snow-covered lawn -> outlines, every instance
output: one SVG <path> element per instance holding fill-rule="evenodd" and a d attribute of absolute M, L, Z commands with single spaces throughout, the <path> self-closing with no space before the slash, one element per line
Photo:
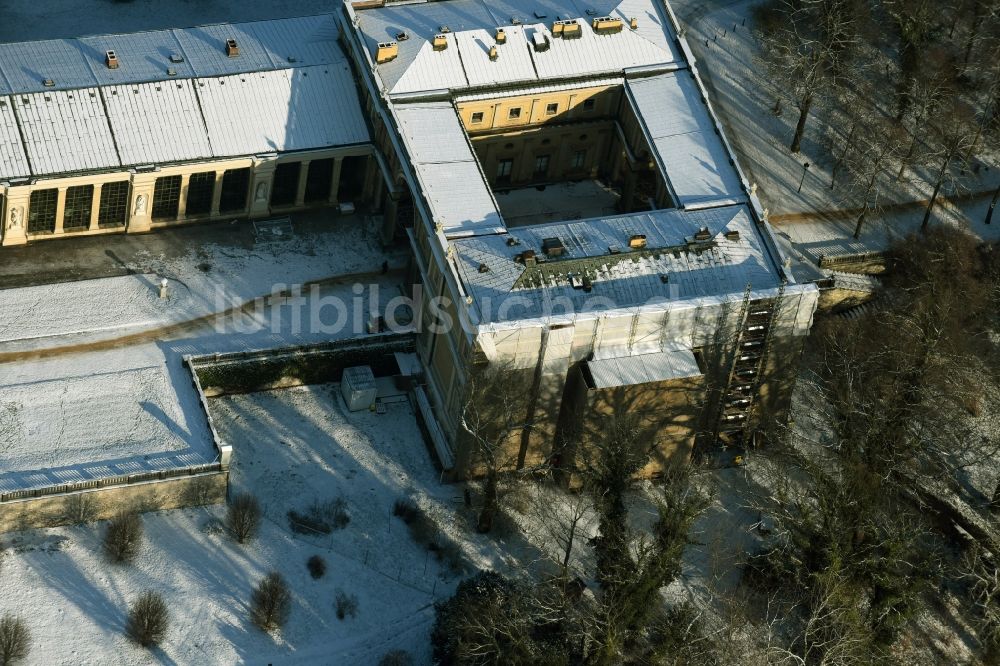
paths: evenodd
<path fill-rule="evenodd" d="M 254 492 L 266 511 L 259 537 L 243 548 L 218 528 L 224 508 L 176 510 L 144 515 L 146 541 L 134 567 L 111 566 L 100 554 L 101 524 L 8 534 L 1 539 L 7 548 L 2 565 L 5 594 L 0 597 L 0 612 L 15 611 L 25 619 L 34 633 L 30 664 L 176 663 L 259 663 L 374 664 L 389 649 L 407 649 L 423 664 L 429 660 L 427 636 L 433 617 L 433 599 L 450 593 L 457 579 L 411 539 L 403 522 L 391 516 L 392 503 L 399 497 L 412 496 L 450 532 L 460 533 L 453 501 L 462 491 L 439 484 L 407 401 L 390 403 L 384 415 L 367 412 L 347 414 L 337 405 L 338 387 L 328 385 L 213 399 L 222 435 L 234 444 L 233 490 Z M 264 635 L 247 621 L 247 606 L 252 585 L 271 568 L 282 572 L 294 592 L 294 607 L 286 629 L 274 638 Z M 162 650 L 150 653 L 130 644 L 122 635 L 127 604 L 146 588 L 162 592 L 171 608 L 172 625 Z M 352 519 L 346 528 L 321 537 L 296 535 L 288 529 L 286 511 L 344 496 Z M 341 621 L 335 616 L 334 599 L 338 589 L 359 598 L 358 617 Z M 304 564 L 313 553 L 327 560 L 327 575 L 318 581 L 311 578 Z M 470 547 L 468 557 L 484 565 L 490 560 Z M 489 552 L 492 542 L 482 538 L 481 550 Z"/>

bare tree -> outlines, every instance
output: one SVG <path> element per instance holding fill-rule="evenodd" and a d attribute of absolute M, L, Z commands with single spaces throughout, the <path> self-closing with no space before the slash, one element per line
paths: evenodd
<path fill-rule="evenodd" d="M 287 584 L 282 576 L 277 571 L 272 571 L 265 576 L 254 589 L 251 598 L 251 606 L 250 619 L 261 630 L 267 632 L 279 629 L 286 623 L 291 610 L 292 596 Z"/>
<path fill-rule="evenodd" d="M 251 493 L 241 493 L 235 495 L 229 502 L 227 512 L 227 524 L 233 536 L 239 543 L 243 544 L 252 539 L 255 535 L 259 527 L 261 516 L 261 511 L 259 503 Z"/>
<path fill-rule="evenodd" d="M 761 38 L 765 61 L 768 70 L 791 96 L 799 113 L 790 149 L 794 154 L 799 152 L 807 121 L 814 104 L 820 97 L 838 84 L 839 80 L 850 67 L 858 45 L 857 22 L 863 13 L 860 4 L 854 0 L 773 0 L 760 12 L 764 18 L 757 23 L 762 26 Z"/>
<path fill-rule="evenodd" d="M 157 646 L 163 639 L 167 630 L 169 619 L 169 615 L 166 604 L 161 595 L 153 591 L 145 591 L 130 607 L 126 629 L 127 635 L 140 645 L 147 648 Z"/>
<path fill-rule="evenodd" d="M 864 224 L 870 214 L 879 210 L 887 189 L 891 188 L 891 174 L 889 170 L 895 160 L 902 152 L 905 139 L 899 127 L 885 118 L 871 117 L 861 123 L 857 133 L 858 137 L 847 153 L 845 162 L 851 176 L 850 191 L 860 205 L 860 209 L 855 225 L 854 238 L 859 238 Z"/>
<path fill-rule="evenodd" d="M 141 515 L 134 509 L 125 509 L 117 513 L 109 522 L 106 529 L 104 541 L 104 549 L 106 554 L 112 561 L 120 563 L 128 563 L 134 558 L 142 544 L 143 528 Z"/>
<path fill-rule="evenodd" d="M 978 613 L 977 623 L 977 634 L 984 651 L 986 659 L 985 663 L 993 663 L 1000 655 L 1000 569 L 994 556 L 986 552 L 981 548 L 974 548 L 966 557 L 963 576 L 969 585 L 972 595 L 972 600 Z"/>
<path fill-rule="evenodd" d="M 949 105 L 942 110 L 945 111 L 930 124 L 934 127 L 933 144 L 939 165 L 936 176 L 932 182 L 933 190 L 921 223 L 921 230 L 926 230 L 942 187 L 947 182 L 959 184 L 964 174 L 968 156 L 977 140 L 978 130 L 974 111 L 968 104 L 954 98 Z"/>
<path fill-rule="evenodd" d="M 26 658 L 30 650 L 31 641 L 30 632 L 22 619 L 11 614 L 7 614 L 0 618 L 0 666 L 6 666 L 15 664 Z"/>
<path fill-rule="evenodd" d="M 500 486 L 503 476 L 517 470 L 523 433 L 530 425 L 527 415 L 528 407 L 523 381 L 510 363 L 497 363 L 478 370 L 472 374 L 466 388 L 467 397 L 460 414 L 460 424 L 475 453 L 475 461 L 483 475 L 483 503 L 479 514 L 478 529 L 481 533 L 492 531 L 495 518 L 500 509 Z"/>
<path fill-rule="evenodd" d="M 564 491 L 553 484 L 547 484 L 539 488 L 534 500 L 533 513 L 547 536 L 559 547 L 554 558 L 560 569 L 561 578 L 567 579 L 574 548 L 588 536 L 582 531 L 588 519 L 593 516 L 594 510 L 590 495 L 585 492 Z"/>

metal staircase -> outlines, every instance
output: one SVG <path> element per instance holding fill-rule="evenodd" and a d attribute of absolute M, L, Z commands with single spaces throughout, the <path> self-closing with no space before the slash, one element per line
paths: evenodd
<path fill-rule="evenodd" d="M 758 396 L 767 362 L 778 312 L 783 296 L 785 286 L 783 282 L 775 299 L 751 299 L 751 284 L 746 287 L 738 320 L 739 324 L 733 344 L 725 379 L 720 389 L 715 426 L 715 443 L 724 449 L 731 446 L 745 446 L 758 404 Z"/>

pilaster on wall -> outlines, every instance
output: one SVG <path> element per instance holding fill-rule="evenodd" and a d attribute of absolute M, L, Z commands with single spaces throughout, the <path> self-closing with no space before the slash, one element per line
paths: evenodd
<path fill-rule="evenodd" d="M 27 223 L 27 215 L 30 197 L 30 187 L 9 187 L 6 196 L 6 212 L 2 222 L 4 226 L 2 240 L 2 246 L 22 245 L 27 243 L 26 227 Z"/>
<path fill-rule="evenodd" d="M 330 193 L 328 201 L 331 205 L 337 205 L 339 202 L 338 198 L 340 181 L 344 157 L 339 156 L 334 159 L 334 163 Z"/>
<path fill-rule="evenodd" d="M 266 156 L 258 156 L 254 158 L 253 174 L 250 199 L 249 215 L 250 219 L 264 217 L 270 214 L 270 200 L 277 160 L 277 155 L 270 155 Z"/>
<path fill-rule="evenodd" d="M 94 187 L 93 195 L 91 203 L 91 213 L 88 228 L 89 231 L 97 231 L 99 228 L 99 222 L 100 204 L 103 185 L 102 183 L 96 183 Z"/>
<path fill-rule="evenodd" d="M 66 201 L 67 187 L 63 186 L 58 188 L 57 202 L 54 234 L 63 234 L 64 230 L 65 203 Z"/>
<path fill-rule="evenodd" d="M 143 233 L 151 230 L 151 213 L 153 196 L 157 175 L 154 171 L 150 173 L 136 173 L 132 175 L 131 207 L 127 230 L 128 233 Z"/>

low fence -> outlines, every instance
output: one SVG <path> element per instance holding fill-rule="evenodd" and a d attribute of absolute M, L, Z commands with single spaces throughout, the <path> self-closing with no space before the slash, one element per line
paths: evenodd
<path fill-rule="evenodd" d="M 212 463 L 203 465 L 180 468 L 138 473 L 120 476 L 103 478 L 31 489 L 19 490 L 0 494 L 0 503 L 4 502 L 84 491 L 116 486 L 128 485 L 179 477 L 186 477 L 223 471 L 220 463 Z"/>

